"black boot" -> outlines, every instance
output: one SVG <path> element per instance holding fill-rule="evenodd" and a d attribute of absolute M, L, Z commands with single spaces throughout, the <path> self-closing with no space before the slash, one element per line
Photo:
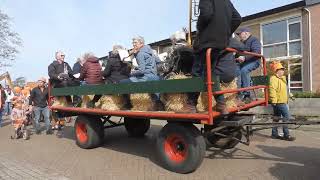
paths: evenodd
<path fill-rule="evenodd" d="M 217 111 L 221 113 L 221 115 L 225 115 L 229 114 L 228 109 L 227 111 L 226 105 L 224 101 L 220 101 L 222 102 L 217 102 L 216 109 Z"/>

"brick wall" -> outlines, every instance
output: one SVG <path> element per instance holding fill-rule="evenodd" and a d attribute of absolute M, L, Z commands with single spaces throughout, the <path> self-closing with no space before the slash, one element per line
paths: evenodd
<path fill-rule="evenodd" d="M 320 17 L 320 4 L 309 7 L 309 9 L 311 12 L 311 24 L 312 42 L 312 77 L 313 87 L 313 91 L 320 90 Z"/>

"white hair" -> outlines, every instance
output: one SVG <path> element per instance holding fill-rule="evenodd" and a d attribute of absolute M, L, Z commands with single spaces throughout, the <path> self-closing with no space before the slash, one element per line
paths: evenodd
<path fill-rule="evenodd" d="M 119 54 L 119 50 L 125 49 L 122 47 L 124 46 L 118 45 L 114 45 L 113 48 L 112 53 L 116 55 Z"/>
<path fill-rule="evenodd" d="M 92 52 L 88 52 L 86 53 L 85 53 L 78 58 L 77 61 L 81 63 L 79 64 L 84 64 L 87 60 L 88 58 L 93 57 L 94 57 L 94 54 Z"/>
<path fill-rule="evenodd" d="M 186 41 L 186 33 L 183 31 L 177 31 L 172 35 L 170 37 L 171 41 Z"/>
<path fill-rule="evenodd" d="M 134 41 L 137 41 L 141 43 L 141 44 L 145 44 L 145 41 L 143 37 L 141 36 L 137 36 L 131 39 Z"/>

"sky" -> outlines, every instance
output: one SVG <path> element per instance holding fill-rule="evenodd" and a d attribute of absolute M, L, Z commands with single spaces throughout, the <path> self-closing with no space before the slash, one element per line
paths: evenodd
<path fill-rule="evenodd" d="M 19 50 L 20 52 L 11 67 L 4 68 L 0 69 L 0 74 L 8 70 L 13 80 L 19 77 L 24 77 L 29 81 L 34 81 L 43 76 L 47 77 L 47 67 L 54 59 L 54 53 L 58 50 L 62 50 L 66 55 L 66 61 L 72 66 L 80 55 L 86 52 L 92 52 L 98 57 L 106 56 L 114 44 L 119 44 L 131 49 L 131 41 L 132 37 L 139 35 L 143 36 L 148 44 L 157 41 L 168 38 L 174 32 L 188 26 L 188 0 L 138 0 L 134 1 L 130 0 L 83 0 L 0 0 L 0 9 L 12 18 L 12 26 L 13 30 L 20 34 L 23 41 L 23 45 Z M 232 0 L 236 9 L 244 16 L 292 3 L 300 0 Z"/>

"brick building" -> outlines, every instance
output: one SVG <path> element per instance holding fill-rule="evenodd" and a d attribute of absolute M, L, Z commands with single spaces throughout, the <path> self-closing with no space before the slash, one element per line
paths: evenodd
<path fill-rule="evenodd" d="M 251 28 L 252 34 L 260 39 L 263 46 L 262 52 L 268 61 L 273 60 L 280 60 L 285 64 L 288 70 L 288 80 L 290 91 L 315 91 L 320 90 L 320 18 L 320 0 L 305 0 L 262 12 L 243 17 L 243 22 L 240 26 L 246 26 Z M 170 45 L 170 42 L 169 38 L 164 40 L 149 44 L 160 53 L 165 52 Z"/>

